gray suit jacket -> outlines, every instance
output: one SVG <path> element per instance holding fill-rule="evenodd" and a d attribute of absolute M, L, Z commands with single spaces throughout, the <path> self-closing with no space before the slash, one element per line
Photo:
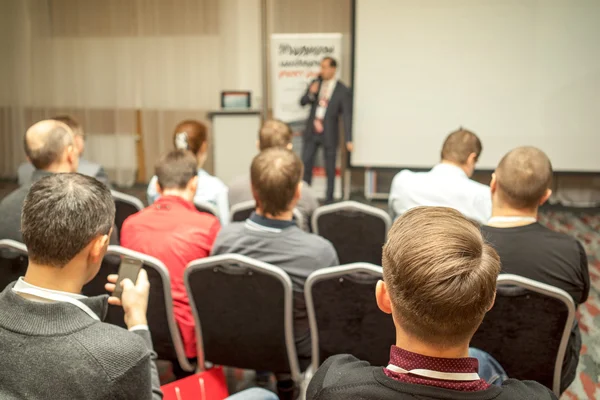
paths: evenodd
<path fill-rule="evenodd" d="M 81 174 L 93 177 L 106 185 L 110 188 L 110 182 L 108 176 L 101 165 L 96 163 L 91 162 L 83 158 L 80 158 L 77 172 Z M 31 183 L 32 179 L 32 175 L 35 169 L 35 168 L 30 162 L 25 162 L 20 165 L 18 169 L 18 184 L 21 186 Z"/>
<path fill-rule="evenodd" d="M 350 89 L 338 80 L 336 86 L 330 98 L 326 113 L 323 120 L 324 128 L 323 134 L 324 138 L 324 146 L 327 147 L 337 148 L 339 128 L 339 117 L 342 116 L 344 124 L 345 142 L 352 142 L 352 97 Z M 302 106 L 310 104 L 311 108 L 306 128 L 304 132 L 304 140 L 313 140 L 314 136 L 313 134 L 314 128 L 313 122 L 318 104 L 317 96 L 309 92 L 310 84 L 300 102 Z"/>

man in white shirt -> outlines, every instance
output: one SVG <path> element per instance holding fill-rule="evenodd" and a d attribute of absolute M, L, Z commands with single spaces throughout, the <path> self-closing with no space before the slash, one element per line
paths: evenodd
<path fill-rule="evenodd" d="M 454 208 L 467 217 L 484 225 L 491 216 L 492 205 L 490 188 L 486 185 L 481 184 L 470 179 L 474 172 L 476 163 L 482 151 L 482 145 L 480 139 L 472 132 L 461 128 L 449 134 L 442 147 L 440 163 L 427 172 L 413 172 L 409 170 L 403 170 L 395 176 L 392 182 L 389 199 L 389 205 L 394 217 L 399 215 L 414 207 L 421 206 L 441 206 Z"/>

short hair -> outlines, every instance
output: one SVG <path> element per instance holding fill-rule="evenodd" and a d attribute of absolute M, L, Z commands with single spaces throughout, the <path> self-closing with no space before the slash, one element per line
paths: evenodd
<path fill-rule="evenodd" d="M 327 56 L 328 57 L 324 57 L 322 61 L 328 60 L 329 62 L 329 66 L 332 67 L 337 68 L 337 62 L 333 57 Z"/>
<path fill-rule="evenodd" d="M 273 147 L 286 147 L 292 142 L 292 132 L 290 126 L 282 121 L 273 119 L 265 121 L 259 132 L 259 148 L 261 151 Z"/>
<path fill-rule="evenodd" d="M 52 118 L 50 119 L 61 122 L 68 126 L 72 130 L 74 135 L 84 137 L 84 134 L 82 126 L 79 122 L 69 115 L 60 115 Z"/>
<path fill-rule="evenodd" d="M 105 185 L 94 178 L 75 173 L 60 173 L 44 177 L 32 185 L 24 202 L 21 218 L 21 228 L 23 241 L 27 247 L 30 260 L 36 263 L 61 268 L 69 262 L 87 246 L 96 236 L 108 234 L 114 222 L 115 214 L 115 205 L 110 191 Z"/>
<path fill-rule="evenodd" d="M 27 157 L 36 169 L 45 169 L 59 160 L 67 147 L 73 145 L 73 134 L 69 127 L 61 122 L 53 120 L 44 120 L 33 125 L 29 128 L 24 137 L 24 147 Z"/>
<path fill-rule="evenodd" d="M 274 147 L 263 151 L 254 157 L 251 166 L 251 180 L 252 188 L 258 204 L 264 213 L 276 216 L 288 210 L 289 206 L 293 199 L 299 183 L 301 182 L 303 173 L 303 164 L 299 157 L 293 152 L 287 149 Z"/>
<path fill-rule="evenodd" d="M 475 133 L 472 132 L 461 127 L 447 136 L 442 147 L 441 156 L 442 160 L 445 160 L 460 164 L 465 164 L 472 153 L 476 153 L 476 159 L 477 161 L 482 151 L 482 143 Z"/>
<path fill-rule="evenodd" d="M 197 174 L 197 161 L 195 156 L 190 151 L 184 150 L 173 150 L 160 158 L 155 167 L 155 173 L 158 179 L 158 183 L 161 189 L 184 189 L 187 185 Z"/>
<path fill-rule="evenodd" d="M 173 136 L 174 145 L 176 149 L 192 151 L 191 152 L 197 156 L 202 146 L 208 139 L 208 134 L 206 125 L 196 120 L 184 120 L 177 125 L 174 131 Z"/>
<path fill-rule="evenodd" d="M 543 197 L 552 184 L 553 176 L 553 171 L 550 159 L 544 152 L 537 148 L 528 146 L 516 148 L 505 155 L 501 160 L 495 172 L 497 183 L 503 201 L 516 208 L 535 208 Z"/>
<path fill-rule="evenodd" d="M 396 321 L 406 332 L 423 341 L 441 347 L 454 346 L 472 337 L 492 304 L 495 294 L 497 277 L 500 271 L 500 259 L 495 250 L 485 242 L 479 228 L 456 210 L 444 207 L 416 207 L 401 215 L 392 226 L 383 250 L 383 276 L 392 303 Z"/>

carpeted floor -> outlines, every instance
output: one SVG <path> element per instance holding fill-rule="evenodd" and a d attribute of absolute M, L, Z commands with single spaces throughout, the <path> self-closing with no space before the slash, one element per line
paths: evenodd
<path fill-rule="evenodd" d="M 578 367 L 576 379 L 563 395 L 560 400 L 583 400 L 600 399 L 600 265 L 600 214 L 579 212 L 546 210 L 540 216 L 540 221 L 551 229 L 573 235 L 582 242 L 588 255 L 591 284 L 590 293 L 587 302 L 580 306 L 578 312 L 578 318 L 582 336 L 582 351 Z"/>

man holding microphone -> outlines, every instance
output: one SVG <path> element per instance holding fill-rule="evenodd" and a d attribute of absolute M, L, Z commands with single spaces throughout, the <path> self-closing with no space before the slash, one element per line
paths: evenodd
<path fill-rule="evenodd" d="M 333 199 L 339 129 L 339 116 L 343 117 L 344 135 L 346 148 L 350 153 L 353 149 L 351 133 L 352 113 L 352 102 L 350 89 L 341 82 L 336 79 L 337 64 L 336 60 L 330 57 L 325 57 L 321 63 L 321 70 L 318 78 L 312 81 L 299 103 L 303 106 L 311 104 L 310 112 L 303 138 L 302 158 L 304 165 L 304 181 L 311 184 L 314 161 L 318 147 L 323 145 L 327 184 L 326 203 L 331 203 Z"/>

